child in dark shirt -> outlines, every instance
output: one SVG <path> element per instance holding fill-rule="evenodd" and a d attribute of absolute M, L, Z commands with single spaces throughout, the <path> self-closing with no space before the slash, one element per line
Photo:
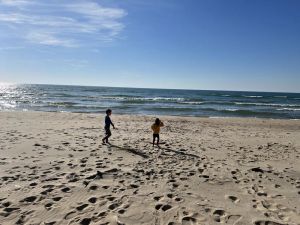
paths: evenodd
<path fill-rule="evenodd" d="M 108 143 L 109 143 L 108 140 L 108 138 L 112 135 L 110 129 L 110 125 L 112 125 L 112 126 L 115 130 L 115 127 L 110 118 L 111 114 L 112 114 L 112 110 L 111 109 L 107 109 L 106 111 L 105 124 L 105 128 L 104 126 L 105 132 L 105 136 L 102 140 L 103 144 Z"/>

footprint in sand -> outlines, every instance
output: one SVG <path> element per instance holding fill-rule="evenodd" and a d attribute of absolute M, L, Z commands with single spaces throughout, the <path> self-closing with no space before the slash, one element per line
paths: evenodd
<path fill-rule="evenodd" d="M 75 208 L 79 211 L 81 211 L 87 207 L 88 207 L 88 204 L 83 204 Z"/>
<path fill-rule="evenodd" d="M 45 204 L 45 208 L 48 210 L 51 210 L 53 203 L 50 202 L 50 203 Z"/>
<path fill-rule="evenodd" d="M 183 199 L 179 197 L 174 195 L 175 194 L 170 193 L 169 192 L 166 196 L 171 199 L 177 202 L 182 202 L 183 200 Z M 154 200 L 159 201 L 161 198 L 162 197 L 158 198 L 160 197 L 154 197 Z"/>
<path fill-rule="evenodd" d="M 110 204 L 108 207 L 108 209 L 113 210 L 119 207 L 121 205 L 118 203 L 112 203 L 114 204 Z"/>
<path fill-rule="evenodd" d="M 25 215 L 23 214 L 21 214 L 19 218 L 16 222 L 15 224 L 25 224 Z"/>
<path fill-rule="evenodd" d="M 212 213 L 214 221 L 219 222 L 224 222 L 225 216 L 225 211 L 221 209 L 215 209 L 217 210 L 213 211 L 213 215 Z"/>
<path fill-rule="evenodd" d="M 155 207 L 156 210 L 160 210 L 161 209 L 163 211 L 167 211 L 172 208 L 172 206 L 167 204 L 165 205 L 161 204 L 157 204 Z"/>
<path fill-rule="evenodd" d="M 123 214 L 127 211 L 125 209 L 121 209 L 119 210 L 118 211 L 119 214 Z"/>
<path fill-rule="evenodd" d="M 33 187 L 37 186 L 37 183 L 35 182 L 31 183 L 30 182 L 29 186 Z"/>
<path fill-rule="evenodd" d="M 109 214 L 107 212 L 103 211 L 104 212 L 100 212 L 97 217 L 98 217 L 102 218 L 107 216 Z"/>
<path fill-rule="evenodd" d="M 90 218 L 85 218 L 81 220 L 80 223 L 82 225 L 89 225 L 91 223 L 92 219 Z"/>
<path fill-rule="evenodd" d="M 164 197 L 162 196 L 156 196 L 152 198 L 156 201 L 158 201 Z"/>
<path fill-rule="evenodd" d="M 53 188 L 49 188 L 41 192 L 42 195 L 46 195 L 54 190 Z"/>
<path fill-rule="evenodd" d="M 225 199 L 227 199 L 234 203 L 237 203 L 241 200 L 235 196 L 231 195 L 225 195 Z"/>
<path fill-rule="evenodd" d="M 37 198 L 36 196 L 31 196 L 27 197 L 20 201 L 21 202 L 31 203 L 35 201 Z"/>
<path fill-rule="evenodd" d="M 176 223 L 174 222 L 170 222 L 166 225 L 176 225 Z"/>
<path fill-rule="evenodd" d="M 193 218 L 195 217 L 185 216 L 187 217 L 183 217 L 182 220 L 182 225 L 190 225 L 197 224 L 197 219 Z"/>
<path fill-rule="evenodd" d="M 184 225 L 193 225 L 204 224 L 206 220 L 206 218 L 202 216 L 201 216 L 197 213 L 193 213 L 191 214 L 187 212 L 183 212 L 184 215 L 181 220 L 181 224 Z"/>
<path fill-rule="evenodd" d="M 14 213 L 12 212 L 17 211 L 21 209 L 17 207 L 6 207 L 8 208 L 4 208 L 4 210 L 2 210 L 10 214 L 10 213 Z"/>
<path fill-rule="evenodd" d="M 94 204 L 95 203 L 97 202 L 97 198 L 96 197 L 92 197 L 88 199 L 89 202 Z"/>
<path fill-rule="evenodd" d="M 52 200 L 57 202 L 61 200 L 63 198 L 61 197 L 55 197 L 53 198 L 52 199 Z"/>
<path fill-rule="evenodd" d="M 167 196 L 167 197 L 171 199 L 175 196 L 171 193 L 168 193 Z"/>
<path fill-rule="evenodd" d="M 72 190 L 68 187 L 65 187 L 60 190 L 63 192 L 68 193 Z"/>
<path fill-rule="evenodd" d="M 4 202 L 3 204 L 2 202 L 2 206 L 7 207 L 8 207 L 13 203 L 9 202 Z"/>
<path fill-rule="evenodd" d="M 226 224 L 234 224 L 239 220 L 241 220 L 239 219 L 243 217 L 240 215 L 229 215 L 225 218 Z"/>
<path fill-rule="evenodd" d="M 65 215 L 64 218 L 66 220 L 68 220 L 76 216 L 77 214 L 77 212 L 75 211 L 71 211 Z"/>
<path fill-rule="evenodd" d="M 172 208 L 172 206 L 167 204 L 168 205 L 164 205 L 160 208 L 164 211 L 166 211 Z"/>
<path fill-rule="evenodd" d="M 89 190 L 94 191 L 98 189 L 98 186 L 97 185 L 93 185 L 89 187 Z"/>
<path fill-rule="evenodd" d="M 214 210 L 212 214 L 214 221 L 219 223 L 234 224 L 239 220 L 241 219 L 239 218 L 243 218 L 242 217 L 241 215 L 228 215 L 224 210 L 220 209 L 215 209 L 217 210 Z"/>

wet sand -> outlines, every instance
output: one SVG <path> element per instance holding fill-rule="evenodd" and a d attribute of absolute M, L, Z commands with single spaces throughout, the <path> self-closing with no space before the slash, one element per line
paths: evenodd
<path fill-rule="evenodd" d="M 154 116 L 112 115 L 112 119 L 118 129 L 112 131 L 111 146 L 101 144 L 104 115 L 61 113 L 29 112 L 0 112 L 0 224 L 45 224 L 49 225 L 60 224 L 124 224 L 128 225 L 143 224 L 151 225 L 164 224 L 169 225 L 186 224 L 228 224 L 243 225 L 247 224 L 264 225 L 300 224 L 300 120 L 273 120 L 237 118 L 160 117 L 166 126 L 161 129 L 161 148 L 153 147 L 151 143 L 152 139 L 151 126 L 154 120 Z"/>

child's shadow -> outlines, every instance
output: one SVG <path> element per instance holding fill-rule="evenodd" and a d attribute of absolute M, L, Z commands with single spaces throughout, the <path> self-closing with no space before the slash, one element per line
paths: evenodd
<path fill-rule="evenodd" d="M 148 158 L 150 157 L 146 154 L 142 152 L 137 149 L 135 149 L 127 147 L 123 147 L 115 145 L 112 145 L 112 144 L 107 147 L 109 148 L 116 148 L 122 150 L 124 150 L 131 153 L 139 156 L 143 158 Z"/>
<path fill-rule="evenodd" d="M 128 147 L 123 147 L 115 145 L 110 145 L 107 147 L 111 148 L 115 148 L 129 152 L 142 157 L 143 158 L 148 158 L 150 157 L 146 154 L 137 149 L 132 148 Z M 188 153 L 183 152 L 181 151 L 173 150 L 169 148 L 163 148 L 159 146 L 158 145 L 159 150 L 164 150 L 166 152 L 173 152 L 179 155 L 189 156 L 191 157 L 200 158 L 200 156 Z"/>
<path fill-rule="evenodd" d="M 189 156 L 191 157 L 200 158 L 200 156 L 194 154 L 186 153 L 181 151 L 175 150 L 173 150 L 169 148 L 163 148 L 159 146 L 158 146 L 160 150 L 163 150 L 167 152 L 173 152 L 179 155 Z"/>

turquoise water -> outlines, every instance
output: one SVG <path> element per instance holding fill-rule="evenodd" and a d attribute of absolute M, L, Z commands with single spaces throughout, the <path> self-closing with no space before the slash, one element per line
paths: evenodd
<path fill-rule="evenodd" d="M 108 108 L 112 108 L 114 113 L 121 114 L 173 115 L 215 117 L 246 117 L 277 118 L 300 119 L 300 93 L 282 93 L 260 92 L 220 91 L 153 89 L 131 88 L 96 87 L 82 86 L 46 85 L 2 85 L 0 88 L 0 111 L 50 111 L 96 113 L 104 112 Z"/>

